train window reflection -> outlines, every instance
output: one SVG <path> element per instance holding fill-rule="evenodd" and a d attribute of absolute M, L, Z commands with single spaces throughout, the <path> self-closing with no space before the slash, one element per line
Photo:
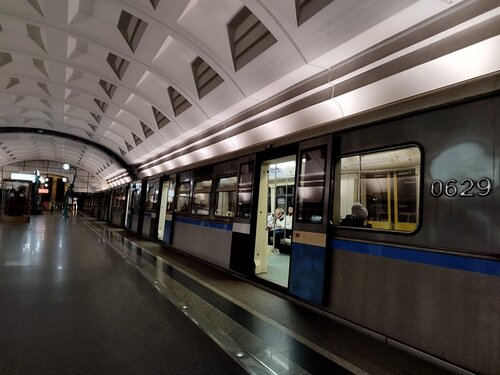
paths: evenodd
<path fill-rule="evenodd" d="M 147 186 L 147 190 L 146 209 L 149 210 L 155 210 L 157 207 L 159 191 L 159 180 L 158 178 L 153 180 L 148 181 Z"/>
<path fill-rule="evenodd" d="M 342 158 L 337 162 L 335 173 L 336 192 L 334 204 L 334 211 L 333 223 L 338 225 L 406 232 L 412 232 L 416 230 L 418 222 L 420 163 L 421 158 L 420 150 L 415 146 L 405 148 L 352 156 Z"/>
<path fill-rule="evenodd" d="M 219 179 L 217 188 L 216 201 L 216 206 L 215 215 L 222 217 L 234 217 L 236 208 L 236 198 L 237 180 L 237 176 L 231 176 L 229 177 L 224 177 Z"/>
<path fill-rule="evenodd" d="M 173 210 L 173 206 L 175 194 L 176 181 L 175 178 L 170 178 L 169 183 L 167 197 L 166 212 L 170 212 Z"/>
<path fill-rule="evenodd" d="M 253 162 L 241 163 L 239 174 L 238 195 L 237 215 L 241 218 L 250 218 L 251 212 L 252 183 L 254 166 Z"/>
<path fill-rule="evenodd" d="M 191 213 L 198 215 L 209 215 L 210 211 L 211 199 L 210 200 L 211 195 L 212 179 L 201 180 L 195 181 L 194 187 L 193 202 Z"/>
<path fill-rule="evenodd" d="M 176 213 L 187 213 L 188 211 L 190 195 L 190 183 L 191 182 L 188 181 L 179 183 L 177 193 L 176 205 L 175 210 Z"/>
<path fill-rule="evenodd" d="M 142 184 L 140 183 L 134 183 L 132 188 L 132 192 L 131 203 L 130 205 L 132 209 L 139 209 L 140 204 L 140 200 Z"/>
<path fill-rule="evenodd" d="M 125 200 L 126 196 L 125 192 L 125 188 L 122 187 L 117 189 L 113 192 L 113 208 L 116 208 L 121 209 L 125 208 Z"/>
<path fill-rule="evenodd" d="M 306 223 L 323 224 L 323 210 L 326 169 L 326 159 L 327 149 L 324 145 L 314 149 L 306 150 L 301 153 L 297 196 L 298 202 L 297 221 Z"/>

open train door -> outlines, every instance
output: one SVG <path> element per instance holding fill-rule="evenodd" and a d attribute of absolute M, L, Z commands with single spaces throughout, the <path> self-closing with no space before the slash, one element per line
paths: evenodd
<path fill-rule="evenodd" d="M 303 142 L 299 146 L 298 172 L 295 205 L 295 214 L 290 264 L 289 287 L 289 293 L 309 302 L 319 305 L 323 305 L 325 292 L 325 280 L 327 253 L 328 199 L 330 193 L 332 141 L 330 136 L 323 137 Z"/>
<path fill-rule="evenodd" d="M 258 191 L 256 219 L 255 244 L 254 256 L 255 262 L 255 275 L 259 278 L 288 289 L 289 279 L 290 258 L 293 228 L 293 212 L 297 157 L 297 148 L 293 149 L 283 149 L 278 152 L 267 152 L 260 165 Z"/>

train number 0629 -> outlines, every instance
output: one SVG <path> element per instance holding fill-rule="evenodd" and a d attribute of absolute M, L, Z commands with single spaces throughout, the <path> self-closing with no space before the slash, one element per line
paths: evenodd
<path fill-rule="evenodd" d="M 433 197 L 441 197 L 443 194 L 449 197 L 453 197 L 457 195 L 461 197 L 472 197 L 476 194 L 482 197 L 484 197 L 490 194 L 492 190 L 492 180 L 486 177 L 483 177 L 476 181 L 470 178 L 463 179 L 460 183 L 460 188 L 458 185 L 458 181 L 454 179 L 451 179 L 445 182 L 439 180 L 435 180 L 432 182 L 430 192 Z"/>

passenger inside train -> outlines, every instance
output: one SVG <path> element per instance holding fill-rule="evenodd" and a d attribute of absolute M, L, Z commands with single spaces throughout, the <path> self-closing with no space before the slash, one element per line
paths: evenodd
<path fill-rule="evenodd" d="M 276 208 L 274 216 L 270 220 L 267 225 L 268 233 L 268 239 L 270 245 L 274 244 L 274 248 L 272 251 L 273 254 L 280 254 L 281 243 L 284 238 L 285 232 L 284 234 L 285 226 L 285 217 L 283 208 Z"/>
<path fill-rule="evenodd" d="M 293 225 L 293 207 L 291 206 L 289 206 L 287 210 L 287 214 L 285 218 L 285 222 L 286 236 L 287 238 L 291 238 L 292 231 Z"/>
<path fill-rule="evenodd" d="M 341 220 L 340 225 L 344 226 L 365 227 L 372 227 L 368 224 L 366 222 L 368 216 L 368 212 L 366 208 L 359 202 L 355 202 L 351 207 L 351 214 L 346 216 L 345 218 Z"/>

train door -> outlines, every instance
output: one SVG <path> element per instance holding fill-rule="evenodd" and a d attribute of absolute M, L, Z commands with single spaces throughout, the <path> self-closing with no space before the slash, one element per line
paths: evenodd
<path fill-rule="evenodd" d="M 126 204 L 126 187 L 120 187 L 113 190 L 111 212 L 111 223 L 118 226 L 124 226 L 124 219 Z"/>
<path fill-rule="evenodd" d="M 106 221 L 106 222 L 110 222 L 111 221 L 111 217 L 112 199 L 113 192 L 114 191 L 110 190 L 106 192 L 105 197 L 104 214 L 102 219 Z"/>
<path fill-rule="evenodd" d="M 289 293 L 318 306 L 324 303 L 327 254 L 328 201 L 330 185 L 332 143 L 331 137 L 327 136 L 301 143 L 299 147 L 298 171 L 292 245 L 290 262 Z"/>
<path fill-rule="evenodd" d="M 261 164 L 257 214 L 257 227 L 255 237 L 255 272 L 258 277 L 284 287 L 288 287 L 290 259 L 292 241 L 295 176 L 296 172 L 296 154 L 274 159 L 266 160 Z"/>
<path fill-rule="evenodd" d="M 159 178 L 155 178 L 147 181 L 145 188 L 145 195 L 146 193 L 144 212 L 142 215 L 142 235 L 148 237 L 154 237 L 158 234 L 156 233 L 157 227 L 157 211 L 159 191 Z"/>
<path fill-rule="evenodd" d="M 127 225 L 126 227 L 136 233 L 138 232 L 139 224 L 139 212 L 141 200 L 142 182 L 133 182 L 129 190 L 129 199 L 127 211 Z"/>
<path fill-rule="evenodd" d="M 236 214 L 233 221 L 231 245 L 230 265 L 230 269 L 234 271 L 253 278 L 255 273 L 254 266 L 254 237 L 251 230 L 254 184 L 255 172 L 254 174 L 255 164 L 255 156 L 239 159 L 239 166 L 237 190 L 237 197 Z"/>
<path fill-rule="evenodd" d="M 171 245 L 172 235 L 173 213 L 173 205 L 175 193 L 176 180 L 175 176 L 170 176 L 167 180 L 162 182 L 161 189 L 161 198 L 159 215 L 158 226 L 158 239 L 168 245 Z"/>

